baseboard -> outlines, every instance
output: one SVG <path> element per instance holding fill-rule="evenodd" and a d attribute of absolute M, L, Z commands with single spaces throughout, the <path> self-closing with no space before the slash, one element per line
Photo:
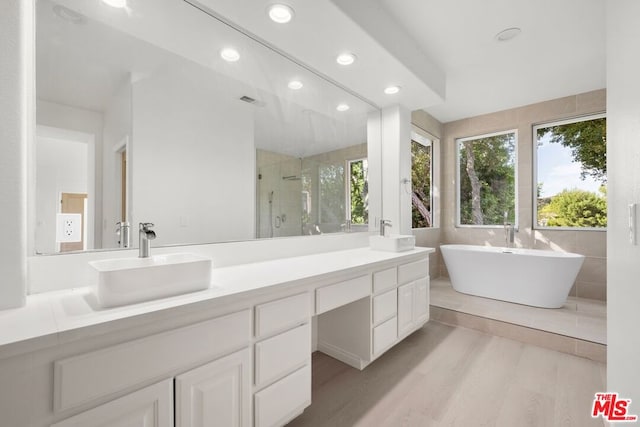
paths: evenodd
<path fill-rule="evenodd" d="M 363 360 L 356 355 L 339 348 L 328 343 L 322 341 L 318 341 L 317 346 L 317 350 L 346 364 L 360 370 L 364 369 L 364 367 L 368 365 L 369 362 Z"/>

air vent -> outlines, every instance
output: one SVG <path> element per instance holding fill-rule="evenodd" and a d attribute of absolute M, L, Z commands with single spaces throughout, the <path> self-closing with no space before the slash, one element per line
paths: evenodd
<path fill-rule="evenodd" d="M 240 97 L 239 100 L 253 105 L 257 107 L 265 107 L 266 104 L 263 101 L 257 100 L 251 97 L 245 95 L 245 96 Z"/>

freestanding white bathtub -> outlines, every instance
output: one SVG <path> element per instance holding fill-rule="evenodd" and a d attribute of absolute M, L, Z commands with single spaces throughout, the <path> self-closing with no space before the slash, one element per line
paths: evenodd
<path fill-rule="evenodd" d="M 529 249 L 490 247 L 468 245 L 441 245 L 440 248 L 454 289 L 462 293 L 544 308 L 558 308 L 563 306 L 584 260 L 584 255 Z"/>

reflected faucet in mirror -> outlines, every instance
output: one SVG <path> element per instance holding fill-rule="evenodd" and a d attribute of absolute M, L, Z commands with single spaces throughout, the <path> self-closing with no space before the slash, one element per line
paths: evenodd
<path fill-rule="evenodd" d="M 151 229 L 155 225 L 152 223 L 139 223 L 139 258 L 145 258 L 149 257 L 150 247 L 150 240 L 156 239 L 156 233 Z"/>
<path fill-rule="evenodd" d="M 116 224 L 117 228 L 116 230 L 116 234 L 118 241 L 118 246 L 121 248 L 130 248 L 130 223 L 126 221 L 121 221 Z"/>
<path fill-rule="evenodd" d="M 379 222 L 380 227 L 378 228 L 380 228 L 379 233 L 380 231 L 380 236 L 383 237 L 385 236 L 385 231 L 386 227 L 391 227 L 392 225 L 391 221 L 390 220 L 380 219 L 380 224 Z"/>

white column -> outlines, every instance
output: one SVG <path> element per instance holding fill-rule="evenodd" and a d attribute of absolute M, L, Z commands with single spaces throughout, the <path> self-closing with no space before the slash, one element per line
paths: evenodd
<path fill-rule="evenodd" d="M 636 54 L 640 48 L 640 26 L 637 21 L 640 14 L 640 3 L 636 0 L 608 0 L 606 4 L 607 70 L 607 153 L 608 203 L 607 254 L 607 390 L 613 392 L 619 392 L 622 398 L 632 399 L 631 414 L 640 415 L 640 370 L 637 365 L 640 358 L 640 335 L 637 331 L 640 319 L 640 246 L 631 244 L 629 238 L 629 204 L 636 203 L 640 205 L 640 173 L 638 167 L 640 163 L 640 80 L 637 73 L 640 68 L 640 57 Z M 640 218 L 640 207 L 636 207 L 636 212 Z M 636 235 L 640 240 L 640 233 L 636 230 Z"/>
<path fill-rule="evenodd" d="M 368 171 L 368 196 L 369 230 L 372 231 L 377 230 L 378 222 L 382 216 L 382 137 L 381 133 L 382 125 L 380 112 L 378 111 L 369 114 L 367 124 L 367 149 Z"/>
<path fill-rule="evenodd" d="M 392 221 L 391 232 L 397 234 L 411 234 L 411 166 L 410 147 L 411 117 L 409 109 L 396 105 L 382 109 L 382 215 L 384 219 Z"/>
<path fill-rule="evenodd" d="M 26 298 L 27 254 L 27 145 L 32 132 L 34 74 L 33 70 L 34 30 L 34 2 L 26 0 L 1 0 L 0 5 L 0 102 L 0 197 L 0 309 L 23 306 Z"/>

